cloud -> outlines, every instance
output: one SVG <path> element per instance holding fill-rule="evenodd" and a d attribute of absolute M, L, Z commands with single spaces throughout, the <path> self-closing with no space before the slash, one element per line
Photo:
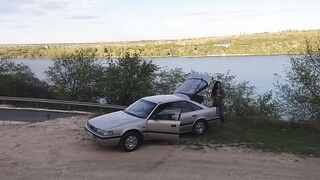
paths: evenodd
<path fill-rule="evenodd" d="M 309 9 L 303 8 L 294 8 L 292 9 L 279 9 L 267 11 L 253 11 L 241 14 L 240 14 L 236 17 L 245 17 L 249 18 L 254 17 L 259 17 L 264 16 L 275 15 L 291 13 L 295 13 L 305 11 Z"/>
<path fill-rule="evenodd" d="M 191 12 L 187 12 L 183 15 L 192 16 L 204 16 L 221 15 L 232 15 L 245 13 L 253 11 L 254 10 L 249 9 L 243 10 L 233 10 L 219 11 L 209 10 L 203 9 L 199 9 L 201 10 L 189 11 Z"/>
<path fill-rule="evenodd" d="M 72 16 L 69 16 L 65 18 L 71 19 L 86 20 L 92 20 L 100 18 L 98 17 L 100 16 L 88 15 L 76 15 Z"/>
<path fill-rule="evenodd" d="M 31 27 L 27 25 L 14 25 L 16 26 L 11 26 L 11 28 L 18 29 L 26 29 Z"/>
<path fill-rule="evenodd" d="M 21 6 L 20 9 L 30 14 L 47 14 L 48 12 L 63 9 L 70 9 L 68 8 L 75 9 L 85 9 L 90 7 L 94 4 L 94 0 L 33 0 L 29 3 L 27 3 Z"/>
<path fill-rule="evenodd" d="M 11 14 L 18 12 L 19 1 L 20 2 L 25 3 L 25 0 L 20 0 L 22 1 L 16 0 L 0 0 L 0 14 L 4 15 Z"/>
<path fill-rule="evenodd" d="M 216 11 L 208 9 L 201 9 L 197 11 L 190 11 L 185 13 L 185 15 L 190 17 L 194 17 L 201 20 L 202 23 L 214 22 L 217 23 L 222 22 L 233 21 L 236 19 L 247 19 L 263 17 L 270 16 L 280 16 L 286 14 L 294 14 L 304 12 L 309 10 L 311 9 L 303 8 L 285 8 L 281 9 L 272 9 L 268 10 L 250 9 L 230 10 L 220 11 Z"/>
<path fill-rule="evenodd" d="M 63 9 L 80 9 L 78 10 L 89 8 L 93 6 L 96 2 L 98 0 L 0 0 L 0 14 L 8 15 L 9 14 L 15 14 L 42 15 L 47 14 L 51 12 Z"/>
<path fill-rule="evenodd" d="M 218 11 L 202 9 L 194 11 L 192 11 L 184 13 L 184 15 L 191 16 L 204 16 L 202 17 L 210 16 L 214 16 L 233 17 L 251 17 L 271 15 L 278 14 L 288 13 L 292 13 L 304 11 L 309 10 L 305 8 L 293 8 L 291 9 L 279 9 L 266 11 L 262 11 L 254 9 L 233 10 L 219 11 Z"/>
<path fill-rule="evenodd" d="M 91 21 L 86 21 L 85 24 L 98 25 L 102 25 L 106 23 L 106 21 L 102 20 L 89 20 Z"/>

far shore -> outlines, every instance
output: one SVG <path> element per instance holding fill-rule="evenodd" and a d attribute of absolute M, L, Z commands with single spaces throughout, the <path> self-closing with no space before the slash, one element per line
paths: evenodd
<path fill-rule="evenodd" d="M 244 57 L 261 56 L 293 56 L 298 54 L 211 54 L 209 55 L 189 56 L 141 56 L 141 58 L 147 59 L 151 59 L 160 58 L 158 59 L 165 58 L 200 58 L 217 57 Z M 9 58 L 12 60 L 24 60 L 22 59 L 31 60 L 50 59 L 54 59 L 56 57 L 40 57 L 30 58 L 16 57 L 14 58 Z M 98 59 L 102 59 L 107 57 L 98 57 Z M 116 59 L 120 57 L 111 57 L 112 59 Z"/>
<path fill-rule="evenodd" d="M 242 57 L 259 56 L 291 56 L 294 54 L 209 54 L 211 55 L 207 55 L 191 56 L 159 56 L 143 57 L 144 58 L 168 58 L 172 57 L 183 58 L 198 58 L 215 57 Z"/>

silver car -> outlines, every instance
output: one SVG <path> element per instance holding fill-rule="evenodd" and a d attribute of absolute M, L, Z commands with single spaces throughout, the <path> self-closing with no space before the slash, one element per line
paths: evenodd
<path fill-rule="evenodd" d="M 102 144 L 110 144 L 119 145 L 120 148 L 125 151 L 135 151 L 141 143 L 146 140 L 156 139 L 157 140 L 178 140 L 180 134 L 190 132 L 199 135 L 206 133 L 210 124 L 218 120 L 219 116 L 215 107 L 209 107 L 199 104 L 203 101 L 203 97 L 198 94 L 208 87 L 213 81 L 211 77 L 200 75 L 190 75 L 187 79 L 172 95 L 161 95 L 145 97 L 137 101 L 124 110 L 111 113 L 90 119 L 85 126 L 85 128 L 89 135 Z"/>

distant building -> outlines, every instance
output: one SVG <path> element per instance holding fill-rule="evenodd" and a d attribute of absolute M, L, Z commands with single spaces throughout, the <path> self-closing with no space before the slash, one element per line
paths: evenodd
<path fill-rule="evenodd" d="M 223 43 L 225 44 L 214 44 L 214 47 L 222 47 L 227 48 L 231 46 L 231 44 L 227 43 Z"/>

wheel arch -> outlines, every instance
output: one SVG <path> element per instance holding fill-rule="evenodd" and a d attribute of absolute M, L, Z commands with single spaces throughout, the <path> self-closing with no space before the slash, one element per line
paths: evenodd
<path fill-rule="evenodd" d="M 138 134 L 139 134 L 140 138 L 140 139 L 143 143 L 144 139 L 144 136 L 142 132 L 138 129 L 128 129 L 124 130 L 121 136 L 121 137 L 125 134 L 129 132 L 134 132 Z"/>
<path fill-rule="evenodd" d="M 207 121 L 204 117 L 201 117 L 199 118 L 193 122 L 193 126 L 199 121 L 204 121 L 207 127 L 209 127 L 209 125 Z"/>

